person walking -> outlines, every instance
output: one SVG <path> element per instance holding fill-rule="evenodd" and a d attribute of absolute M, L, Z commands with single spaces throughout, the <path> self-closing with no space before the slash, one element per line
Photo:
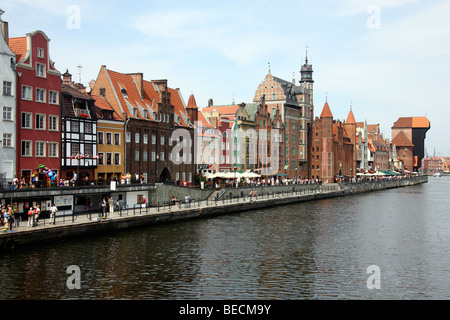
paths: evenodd
<path fill-rule="evenodd" d="M 34 212 L 32 207 L 30 207 L 28 213 L 28 227 L 33 227 L 34 225 L 33 221 L 34 217 Z"/>
<path fill-rule="evenodd" d="M 34 212 L 35 210 L 35 218 L 34 218 L 35 220 L 34 221 L 36 226 L 38 225 L 38 221 L 40 214 L 41 210 L 40 209 L 40 205 L 36 205 Z"/>
<path fill-rule="evenodd" d="M 55 217 L 57 211 L 58 213 L 58 210 L 55 204 L 53 203 L 51 208 L 50 209 L 50 224 L 55 224 Z"/>

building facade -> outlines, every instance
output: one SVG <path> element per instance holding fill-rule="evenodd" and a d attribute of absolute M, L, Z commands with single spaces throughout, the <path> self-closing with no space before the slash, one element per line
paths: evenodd
<path fill-rule="evenodd" d="M 424 155 L 426 133 L 430 128 L 430 121 L 425 117 L 400 117 L 394 124 L 391 129 L 392 131 L 392 140 L 395 144 L 397 148 L 397 154 L 398 158 L 403 160 L 408 171 L 417 171 L 421 166 Z M 400 134 L 402 134 L 397 140 L 396 137 Z"/>
<path fill-rule="evenodd" d="M 264 95 L 269 112 L 273 116 L 279 108 L 284 126 L 283 140 L 284 149 L 281 155 L 283 161 L 282 166 L 283 172 L 289 176 L 294 178 L 307 178 L 309 174 L 308 153 L 309 128 L 313 119 L 314 112 L 313 97 L 313 89 L 312 66 L 308 63 L 308 59 L 306 56 L 305 63 L 301 68 L 301 79 L 299 85 L 295 85 L 295 78 L 291 81 L 287 81 L 272 75 L 270 69 L 264 80 L 258 87 L 255 93 L 253 101 L 258 103 Z"/>
<path fill-rule="evenodd" d="M 54 66 L 49 54 L 50 40 L 44 32 L 38 30 L 27 34 L 23 37 L 9 38 L 9 45 L 16 56 L 16 68 L 17 76 L 16 80 L 17 104 L 16 120 L 17 124 L 16 139 L 16 171 L 19 179 L 24 178 L 26 183 L 31 183 L 33 175 L 38 182 L 33 185 L 45 184 L 50 181 L 42 168 L 47 168 L 55 173 L 59 178 L 60 170 L 60 126 L 61 116 L 60 112 L 61 74 Z"/>
<path fill-rule="evenodd" d="M 16 58 L 14 52 L 8 47 L 9 38 L 8 23 L 2 20 L 2 15 L 4 12 L 0 9 L 0 20 L 2 35 L 0 38 L 0 82 L 2 86 L 2 91 L 0 97 L 0 106 L 2 114 L 0 122 L 0 130 L 1 134 L 0 139 L 0 186 L 12 181 L 15 176 L 16 168 L 16 119 L 17 110 L 16 109 L 16 97 L 17 97 L 15 68 Z"/>
<path fill-rule="evenodd" d="M 350 139 L 346 134 L 344 124 L 339 121 L 334 121 L 328 102 L 326 102 L 321 113 L 320 118 L 316 117 L 312 124 L 311 128 L 312 140 L 311 138 L 310 166 L 310 179 L 315 180 L 319 180 L 325 183 L 331 183 L 338 179 L 349 178 L 353 177 L 353 153 L 353 145 Z"/>
<path fill-rule="evenodd" d="M 127 183 L 122 178 L 125 171 L 124 165 L 125 161 L 124 152 L 124 122 L 114 109 L 108 102 L 105 97 L 101 96 L 91 95 L 95 102 L 97 118 L 97 149 L 98 157 L 97 166 L 95 170 L 94 177 L 100 184 L 109 184 L 110 181 L 116 181 L 119 183 Z"/>
<path fill-rule="evenodd" d="M 176 182 L 187 181 L 192 182 L 195 172 L 195 166 L 193 158 L 194 127 L 187 113 L 183 98 L 179 89 L 168 88 L 167 80 L 157 80 L 145 81 L 142 73 L 126 74 L 110 70 L 102 65 L 91 94 L 104 96 L 117 113 L 125 120 L 125 143 L 124 147 L 125 157 L 124 171 L 134 177 L 141 176 L 144 182 L 163 182 L 167 181 Z M 171 154 L 175 147 L 175 152 Z"/>
<path fill-rule="evenodd" d="M 74 182 L 78 185 L 85 184 L 89 184 L 95 180 L 95 176 L 94 172 L 97 167 L 98 162 L 97 141 L 97 116 L 95 106 L 95 100 L 85 92 L 85 88 L 79 84 L 74 84 L 70 73 L 67 70 L 63 75 L 63 82 L 61 88 L 61 172 L 60 177 L 65 180 L 72 180 L 76 173 L 76 179 Z"/>

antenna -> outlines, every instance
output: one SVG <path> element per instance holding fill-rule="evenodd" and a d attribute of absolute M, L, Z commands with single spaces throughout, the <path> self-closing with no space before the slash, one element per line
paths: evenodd
<path fill-rule="evenodd" d="M 83 66 L 79 65 L 76 67 L 78 68 L 79 82 L 81 85 L 81 71 L 82 67 Z"/>

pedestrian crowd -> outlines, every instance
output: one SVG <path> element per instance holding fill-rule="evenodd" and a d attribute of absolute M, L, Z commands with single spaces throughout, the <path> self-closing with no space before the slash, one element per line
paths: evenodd
<path fill-rule="evenodd" d="M 5 205 L 7 206 L 2 205 L 1 210 L 0 223 L 3 228 L 10 231 L 14 228 L 19 228 L 22 217 L 17 211 L 17 210 L 12 208 L 10 204 Z M 31 228 L 31 227 L 38 226 L 41 210 L 39 204 L 34 207 L 30 207 L 27 213 L 27 226 Z M 55 224 L 55 216 L 58 209 L 54 203 L 50 209 L 50 224 Z"/>

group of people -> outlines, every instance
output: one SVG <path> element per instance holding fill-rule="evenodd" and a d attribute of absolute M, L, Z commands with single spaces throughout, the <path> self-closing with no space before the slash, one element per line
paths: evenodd
<path fill-rule="evenodd" d="M 5 206 L 2 206 L 0 220 L 1 226 L 5 226 L 11 230 L 20 226 L 20 221 L 22 221 L 22 218 L 20 214 L 18 214 L 17 210 L 13 209 L 9 203 Z M 27 214 L 28 218 L 27 219 L 27 226 L 32 227 L 37 226 L 39 221 L 39 217 L 41 213 L 40 205 L 38 204 L 34 207 L 30 207 Z M 55 216 L 58 209 L 55 204 L 52 204 L 50 211 L 50 224 L 55 224 Z"/>
<path fill-rule="evenodd" d="M 16 217 L 17 213 L 15 210 L 14 211 L 9 203 L 6 207 L 3 204 L 1 208 L 1 213 L 0 222 L 1 226 L 5 226 L 11 230 L 14 224 L 14 227 L 18 227 L 20 218 L 19 216 Z"/>

